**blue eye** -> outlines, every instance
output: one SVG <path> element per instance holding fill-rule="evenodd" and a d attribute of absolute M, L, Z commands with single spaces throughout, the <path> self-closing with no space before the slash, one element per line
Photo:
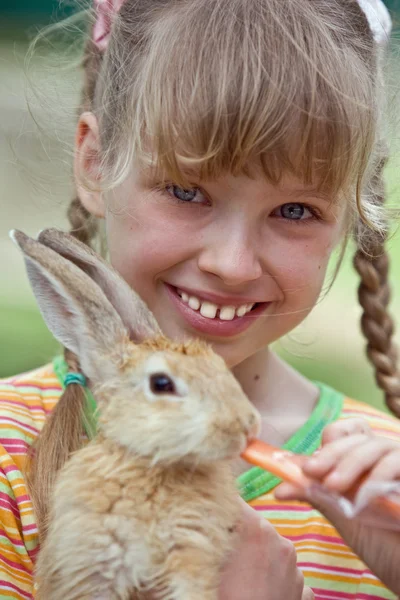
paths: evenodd
<path fill-rule="evenodd" d="M 277 211 L 282 218 L 294 221 L 308 219 L 313 216 L 312 211 L 303 204 L 297 203 L 288 203 L 278 207 Z"/>
<path fill-rule="evenodd" d="M 184 189 L 176 185 L 170 185 L 164 188 L 178 200 L 182 202 L 187 202 L 189 203 L 196 202 L 194 203 L 201 202 L 205 199 L 201 195 L 201 194 L 197 188 L 189 189 Z M 199 198 L 196 196 L 200 196 Z"/>

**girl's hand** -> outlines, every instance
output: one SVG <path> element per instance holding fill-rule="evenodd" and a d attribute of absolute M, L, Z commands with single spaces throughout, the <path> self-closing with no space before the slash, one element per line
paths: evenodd
<path fill-rule="evenodd" d="M 304 473 L 311 478 L 320 480 L 329 490 L 343 494 L 350 491 L 362 476 L 366 476 L 365 481 L 400 481 L 400 443 L 374 434 L 365 420 L 355 418 L 336 422 L 327 426 L 323 434 L 321 449 L 314 455 L 304 461 L 303 468 Z M 396 594 L 400 594 L 400 574 L 398 568 L 400 561 L 400 532 L 395 532 L 360 523 L 357 519 L 351 520 L 345 518 L 342 514 L 319 497 L 316 501 L 310 500 L 302 491 L 290 484 L 282 483 L 276 491 L 276 498 L 283 500 L 297 499 L 311 502 L 337 529 L 348 544 L 378 577 Z"/>
<path fill-rule="evenodd" d="M 306 461 L 303 467 L 303 472 L 312 478 L 320 480 L 331 490 L 345 495 L 359 480 L 361 476 L 369 473 L 366 481 L 394 481 L 400 478 L 400 443 L 396 441 L 380 436 L 374 435 L 366 421 L 362 419 L 349 419 L 334 423 L 326 428 L 323 434 L 321 451 Z"/>
<path fill-rule="evenodd" d="M 256 511 L 243 502 L 242 520 L 239 526 L 239 544 L 231 556 L 225 569 L 219 595 L 219 600 L 314 600 L 314 595 L 310 588 L 305 588 L 303 575 L 296 565 L 297 557 L 293 544 L 280 536 L 269 522 L 259 516 Z"/>

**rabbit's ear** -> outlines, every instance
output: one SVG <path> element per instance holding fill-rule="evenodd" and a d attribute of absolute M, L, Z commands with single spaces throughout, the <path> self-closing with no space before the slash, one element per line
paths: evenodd
<path fill-rule="evenodd" d="M 41 243 L 55 251 L 72 262 L 93 279 L 102 290 L 116 310 L 127 328 L 131 339 L 138 342 L 161 334 L 161 331 L 153 315 L 144 302 L 130 287 L 120 275 L 104 260 L 89 247 L 68 234 L 55 229 L 46 229 L 40 233 L 38 239 Z"/>
<path fill-rule="evenodd" d="M 20 231 L 12 231 L 10 236 L 23 252 L 28 275 L 30 282 L 46 324 L 57 339 L 79 357 L 83 372 L 92 380 L 103 379 L 108 373 L 106 356 L 111 357 L 113 349 L 121 348 L 122 353 L 128 332 L 117 312 L 94 281 L 74 264 L 39 242 L 30 238 Z"/>

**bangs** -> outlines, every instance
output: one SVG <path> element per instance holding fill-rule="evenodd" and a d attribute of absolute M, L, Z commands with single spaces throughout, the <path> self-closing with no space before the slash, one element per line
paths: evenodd
<path fill-rule="evenodd" d="M 131 115 L 132 156 L 143 165 L 152 164 L 165 178 L 185 187 L 189 185 L 187 172 L 195 171 L 200 179 L 214 179 L 225 173 L 247 173 L 255 166 L 260 166 L 266 178 L 273 184 L 278 184 L 285 172 L 332 195 L 358 187 L 367 168 L 375 138 L 376 112 L 374 70 L 365 59 L 366 48 L 356 46 L 361 36 L 353 36 L 351 27 L 347 27 L 348 37 L 336 35 L 335 31 L 343 20 L 343 8 L 335 21 L 335 2 L 280 0 L 231 0 L 227 3 L 208 0 L 204 2 L 181 2 L 163 11 L 153 12 L 146 49 L 139 61 L 134 84 L 126 94 L 126 112 Z M 360 9 L 347 0 L 346 20 L 358 21 L 358 27 L 365 27 Z"/>

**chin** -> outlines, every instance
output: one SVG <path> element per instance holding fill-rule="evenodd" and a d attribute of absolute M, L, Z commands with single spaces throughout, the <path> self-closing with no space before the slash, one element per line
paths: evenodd
<path fill-rule="evenodd" d="M 247 353 L 241 352 L 238 347 L 235 347 L 234 341 L 229 344 L 223 344 L 216 342 L 210 342 L 214 352 L 223 358 L 225 362 L 229 369 L 232 369 L 244 361 L 255 352 Z"/>

